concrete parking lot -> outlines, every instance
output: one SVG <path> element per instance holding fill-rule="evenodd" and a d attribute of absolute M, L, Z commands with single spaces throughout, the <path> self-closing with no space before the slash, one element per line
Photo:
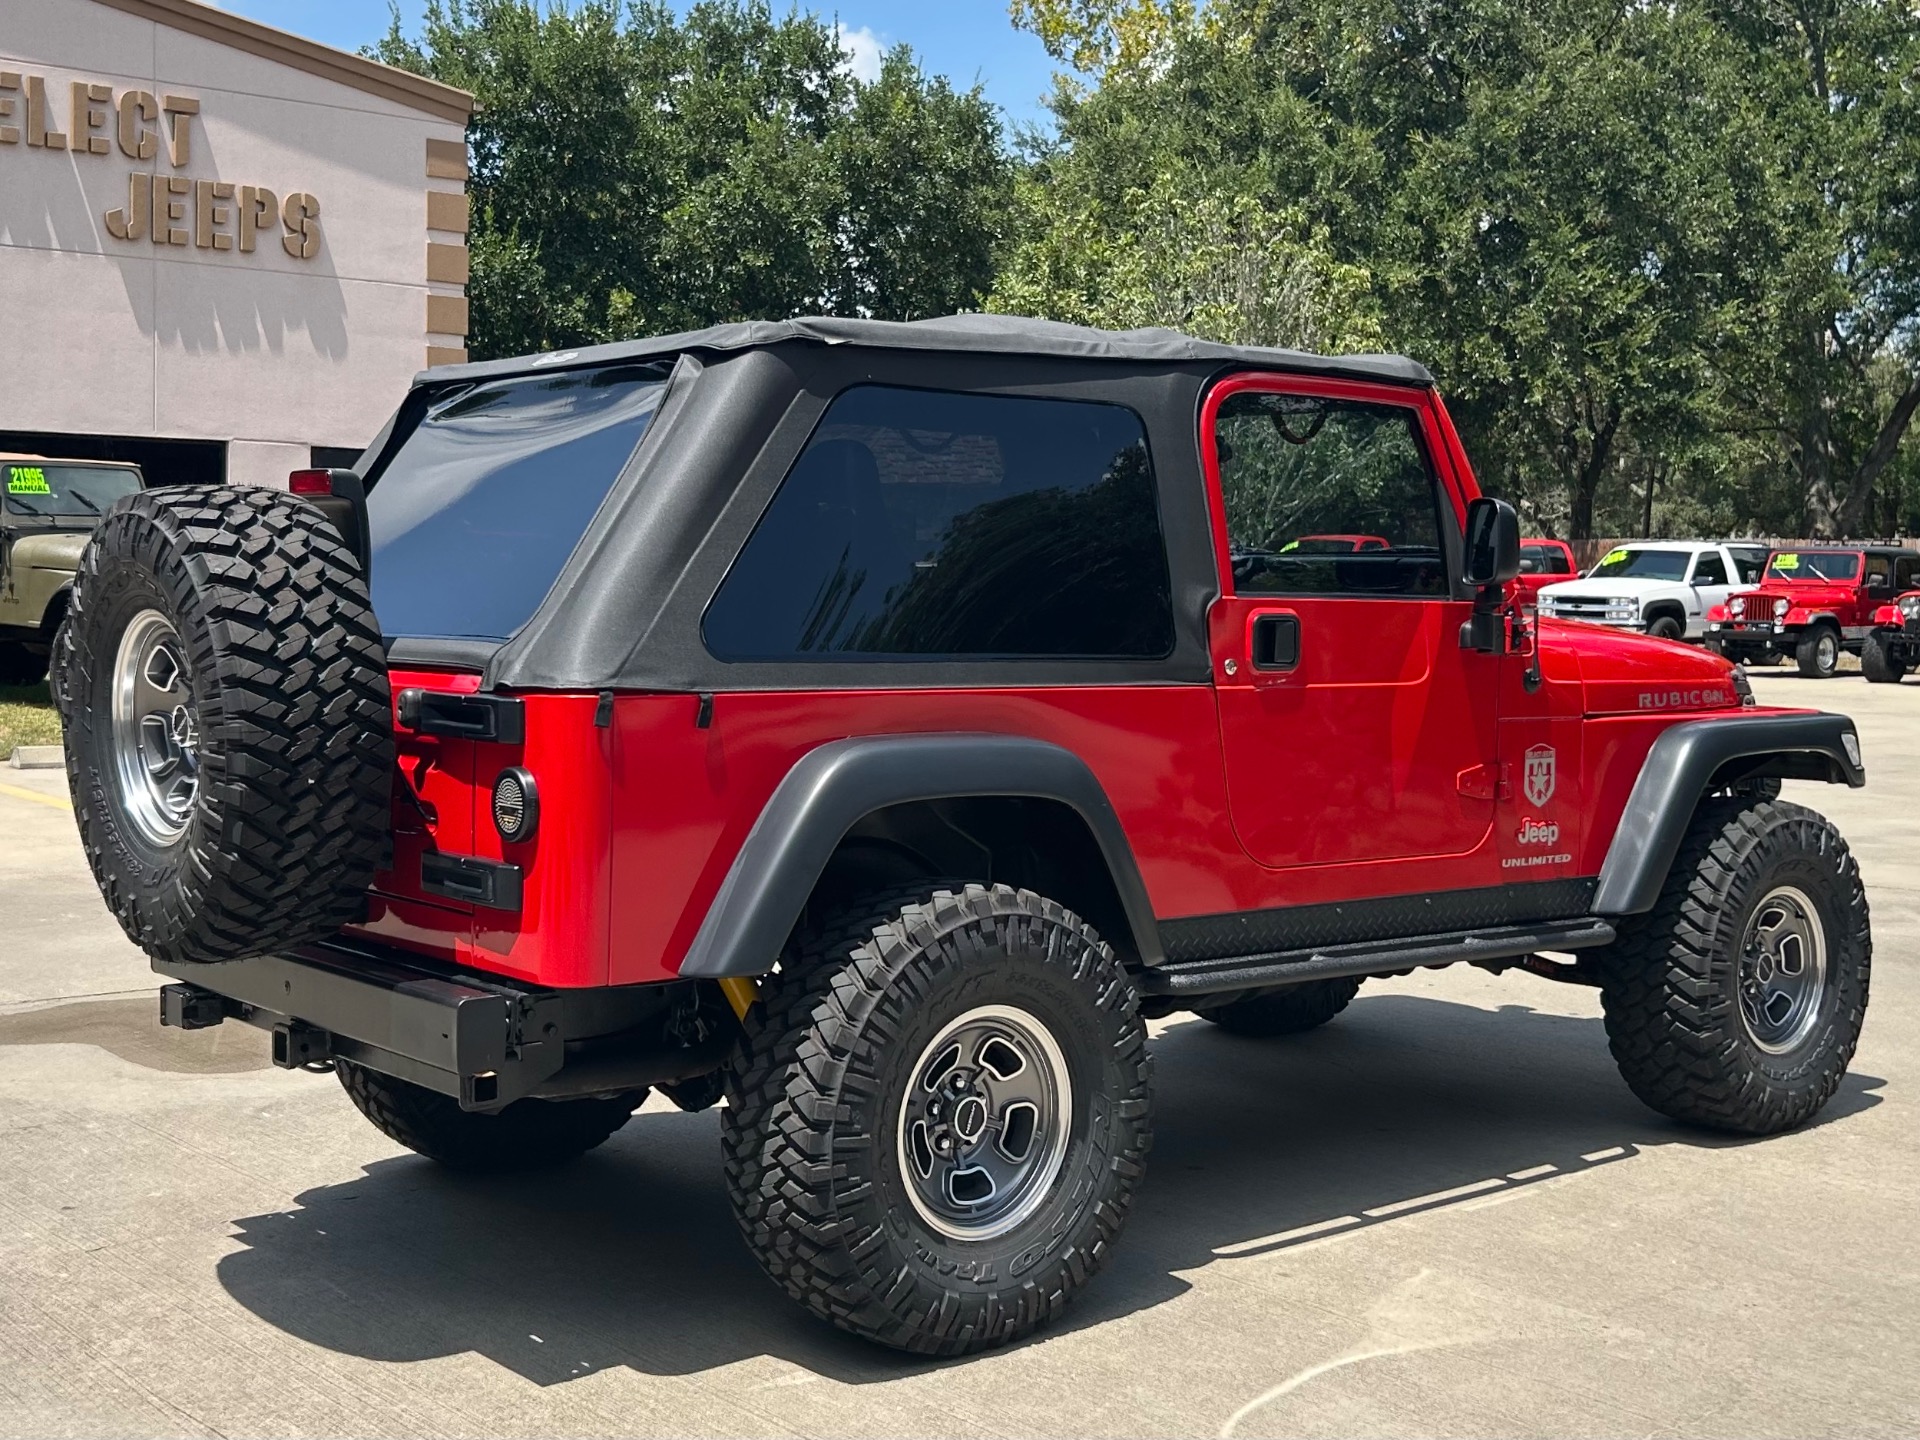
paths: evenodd
<path fill-rule="evenodd" d="M 331 1078 L 272 1070 L 261 1034 L 235 1026 L 183 1035 L 154 1025 L 153 976 L 104 912 L 82 859 L 59 772 L 0 772 L 0 1435 L 1355 1435 L 1913 1435 L 1920 1425 L 1920 689 L 1758 671 L 1761 699 L 1846 710 L 1860 722 L 1872 782 L 1865 791 L 1789 786 L 1837 819 L 1861 859 L 1874 911 L 1877 964 L 1865 1037 L 1850 1079 L 1818 1122 L 1798 1133 L 1750 1144 L 1686 1131 L 1641 1108 L 1614 1075 L 1591 991 L 1458 969 L 1373 985 L 1328 1029 L 1289 1041 L 1241 1041 L 1186 1017 L 1158 1024 L 1158 1140 L 1148 1180 L 1116 1261 L 1063 1326 L 1019 1348 L 955 1364 L 915 1363 L 839 1337 L 795 1308 L 761 1276 L 735 1237 L 719 1175 L 715 1119 L 652 1103 L 607 1146 L 559 1173 L 500 1181 L 459 1180 L 394 1147 L 360 1118 Z"/>

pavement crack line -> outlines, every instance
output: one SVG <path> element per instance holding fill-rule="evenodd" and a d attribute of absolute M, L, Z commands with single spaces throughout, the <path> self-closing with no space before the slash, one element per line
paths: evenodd
<path fill-rule="evenodd" d="M 16 798 L 71 812 L 73 804 L 66 798 L 0 782 L 0 795 Z"/>
<path fill-rule="evenodd" d="M 1237 1427 L 1247 1418 L 1267 1405 L 1289 1394 L 1322 1375 L 1369 1359 L 1390 1357 L 1435 1348 L 1451 1342 L 1430 1340 L 1350 1352 L 1305 1368 L 1258 1395 L 1235 1411 L 1218 1432 L 1220 1440 L 1232 1440 Z"/>

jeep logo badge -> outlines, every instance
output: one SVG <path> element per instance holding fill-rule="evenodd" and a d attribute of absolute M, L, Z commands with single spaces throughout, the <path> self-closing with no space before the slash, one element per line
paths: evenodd
<path fill-rule="evenodd" d="M 1553 747 L 1544 744 L 1531 747 L 1524 754 L 1524 793 L 1529 803 L 1536 807 L 1545 805 L 1554 794 L 1556 783 L 1556 756 Z"/>

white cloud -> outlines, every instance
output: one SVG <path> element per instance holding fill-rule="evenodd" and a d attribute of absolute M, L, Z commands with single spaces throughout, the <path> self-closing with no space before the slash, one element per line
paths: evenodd
<path fill-rule="evenodd" d="M 836 22 L 836 37 L 846 57 L 847 68 L 856 79 L 866 83 L 874 82 L 880 76 L 885 47 L 880 37 L 869 27 L 849 28 L 843 23 Z"/>

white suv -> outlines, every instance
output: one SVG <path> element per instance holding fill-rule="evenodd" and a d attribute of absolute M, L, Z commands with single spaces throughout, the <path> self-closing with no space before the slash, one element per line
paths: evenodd
<path fill-rule="evenodd" d="M 1538 596 L 1541 617 L 1582 620 L 1670 639 L 1702 639 L 1707 610 L 1727 600 L 1729 592 L 1756 584 L 1769 554 L 1767 546 L 1746 542 L 1645 542 L 1624 544 L 1609 551 L 1583 578 L 1544 586 Z"/>

